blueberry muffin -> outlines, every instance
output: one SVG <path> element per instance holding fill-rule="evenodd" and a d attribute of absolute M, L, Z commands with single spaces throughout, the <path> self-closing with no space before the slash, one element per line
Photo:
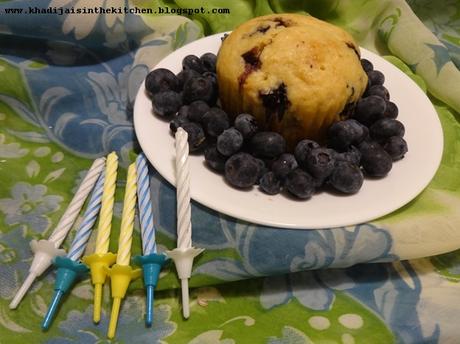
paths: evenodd
<path fill-rule="evenodd" d="M 225 38 L 218 54 L 217 70 L 220 98 L 223 109 L 233 116 L 245 112 L 253 114 L 265 130 L 274 130 L 283 135 L 292 148 L 300 139 L 306 138 L 323 141 L 327 128 L 336 121 L 346 118 L 364 92 L 368 82 L 366 74 L 361 65 L 359 47 L 348 33 L 333 25 L 309 16 L 294 14 L 276 14 L 255 18 L 241 25 Z"/>

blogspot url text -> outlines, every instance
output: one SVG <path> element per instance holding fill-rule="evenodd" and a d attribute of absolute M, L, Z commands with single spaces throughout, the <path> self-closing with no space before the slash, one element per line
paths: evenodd
<path fill-rule="evenodd" d="M 29 14 L 33 15 L 44 14 L 65 15 L 72 14 L 152 14 L 175 15 L 213 14 L 230 14 L 230 9 L 226 8 L 215 8 L 205 9 L 204 7 L 190 8 L 177 8 L 159 7 L 155 9 L 151 8 L 129 7 L 64 7 L 48 7 L 44 8 L 34 7 L 30 7 L 26 8 L 4 8 L 4 14 L 14 14 L 18 15 L 23 14 Z"/>

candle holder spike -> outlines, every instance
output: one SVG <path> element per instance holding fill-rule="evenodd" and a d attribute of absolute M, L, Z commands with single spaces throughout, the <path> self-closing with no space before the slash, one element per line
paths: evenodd
<path fill-rule="evenodd" d="M 85 264 L 89 266 L 91 274 L 91 281 L 94 286 L 94 297 L 93 320 L 94 323 L 98 323 L 100 320 L 102 297 L 102 287 L 106 281 L 107 275 L 107 270 L 111 265 L 115 263 L 117 255 L 110 252 L 103 254 L 94 254 L 87 256 L 83 257 L 82 260 Z"/>
<path fill-rule="evenodd" d="M 107 275 L 109 275 L 111 280 L 111 290 L 113 301 L 112 309 L 108 331 L 107 338 L 113 339 L 115 335 L 119 312 L 121 304 L 121 301 L 125 296 L 130 283 L 141 276 L 141 269 L 134 269 L 128 265 L 123 265 L 115 264 L 110 268 L 105 268 Z"/>
<path fill-rule="evenodd" d="M 51 266 L 53 259 L 58 256 L 63 256 L 66 254 L 65 250 L 56 248 L 54 242 L 44 239 L 39 241 L 35 240 L 31 240 L 30 245 L 32 252 L 35 254 L 29 269 L 29 273 L 27 277 L 11 302 L 9 306 L 10 309 L 15 309 L 18 305 L 36 278 L 39 276 Z"/>
<path fill-rule="evenodd" d="M 167 261 L 168 257 L 163 254 L 157 254 L 153 253 L 145 256 L 137 256 L 133 258 L 134 263 L 142 267 L 144 285 L 146 289 L 146 314 L 145 323 L 147 327 L 151 327 L 153 323 L 153 319 L 154 291 L 157 285 L 160 273 L 162 268 Z"/>
<path fill-rule="evenodd" d="M 62 298 L 70 289 L 77 280 L 78 279 L 83 277 L 87 274 L 89 270 L 84 264 L 71 260 L 70 258 L 57 256 L 53 262 L 54 266 L 57 267 L 57 274 L 54 289 L 55 291 L 52 300 L 42 323 L 42 329 L 46 330 L 49 328 L 54 317 L 57 312 L 57 309 Z"/>
<path fill-rule="evenodd" d="M 185 319 L 189 318 L 190 314 L 189 303 L 189 293 L 188 280 L 191 276 L 192 267 L 194 258 L 205 250 L 201 248 L 188 247 L 190 248 L 175 248 L 174 250 L 166 251 L 166 254 L 174 261 L 178 275 L 179 279 L 181 280 L 182 298 L 183 315 Z"/>

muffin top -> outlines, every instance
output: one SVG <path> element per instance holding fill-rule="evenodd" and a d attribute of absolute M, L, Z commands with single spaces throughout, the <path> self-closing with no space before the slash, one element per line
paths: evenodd
<path fill-rule="evenodd" d="M 291 145 L 303 138 L 321 140 L 330 124 L 347 116 L 347 109 L 351 108 L 362 95 L 367 85 L 367 77 L 361 65 L 359 47 L 348 33 L 333 25 L 309 16 L 294 14 L 277 14 L 255 18 L 239 26 L 223 42 L 217 59 L 217 72 L 220 90 L 220 98 L 223 108 L 232 115 L 244 112 L 252 113 L 266 129 L 277 131 L 283 135 Z"/>

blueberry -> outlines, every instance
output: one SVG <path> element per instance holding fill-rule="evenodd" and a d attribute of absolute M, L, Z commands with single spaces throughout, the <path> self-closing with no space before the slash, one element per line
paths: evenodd
<path fill-rule="evenodd" d="M 371 124 L 384 115 L 386 108 L 386 101 L 378 96 L 370 96 L 365 98 L 360 99 L 357 103 L 354 115 L 353 114 L 354 119 L 367 126 L 371 125 Z"/>
<path fill-rule="evenodd" d="M 217 101 L 218 96 L 218 92 L 219 92 L 217 76 L 215 73 L 210 72 L 206 72 L 202 74 L 202 78 L 203 77 L 207 79 L 211 82 L 213 94 L 213 96 Z"/>
<path fill-rule="evenodd" d="M 316 189 L 320 189 L 328 180 L 328 178 L 318 178 L 312 177 L 314 182 L 314 186 Z"/>
<path fill-rule="evenodd" d="M 237 130 L 240 131 L 243 136 L 244 139 L 250 139 L 258 130 L 258 126 L 257 121 L 254 116 L 253 116 L 249 114 L 243 113 L 241 114 L 240 114 L 235 118 L 234 125 Z"/>
<path fill-rule="evenodd" d="M 184 110 L 182 109 L 188 107 L 186 106 L 182 106 L 179 110 L 179 111 L 170 122 L 170 129 L 174 134 L 180 126 L 181 128 L 182 126 L 182 125 L 189 122 L 188 116 L 186 110 Z"/>
<path fill-rule="evenodd" d="M 240 150 L 243 144 L 243 136 L 239 131 L 232 127 L 224 131 L 218 136 L 217 141 L 217 149 L 221 154 L 226 156 L 230 156 L 234 154 Z"/>
<path fill-rule="evenodd" d="M 332 172 L 329 179 L 329 184 L 338 191 L 347 194 L 352 194 L 357 193 L 360 189 L 363 183 L 364 178 L 363 174 L 361 170 L 357 165 L 342 161 L 343 162 L 338 163 Z"/>
<path fill-rule="evenodd" d="M 208 147 L 207 147 L 204 154 L 207 165 L 214 170 L 218 172 L 224 172 L 225 168 L 225 164 L 227 157 L 226 157 L 219 153 L 215 145 L 212 146 Z"/>
<path fill-rule="evenodd" d="M 375 149 L 382 149 L 382 146 L 377 142 L 369 139 L 364 141 L 358 145 L 358 148 L 361 153 L 362 154 L 368 151 L 371 151 Z"/>
<path fill-rule="evenodd" d="M 320 147 L 318 143 L 314 141 L 308 139 L 304 139 L 304 140 L 299 141 L 296 146 L 294 152 L 295 157 L 300 167 L 305 168 L 306 168 L 307 164 L 306 166 L 307 157 L 309 153 L 312 149 Z"/>
<path fill-rule="evenodd" d="M 359 123 L 362 125 L 363 133 L 362 139 L 361 137 L 357 142 L 362 142 L 365 140 L 367 140 L 369 137 L 369 128 L 363 124 Z M 356 143 L 358 144 L 360 143 Z"/>
<path fill-rule="evenodd" d="M 171 91 L 160 92 L 155 94 L 152 98 L 152 103 L 153 111 L 160 116 L 168 117 L 174 114 L 179 110 L 182 105 L 181 96 L 177 92 Z"/>
<path fill-rule="evenodd" d="M 211 82 L 216 93 L 217 91 L 218 93 L 218 84 L 217 75 L 215 73 L 211 72 L 206 72 L 202 74 L 202 77 L 209 79 Z"/>
<path fill-rule="evenodd" d="M 198 100 L 202 100 L 211 105 L 215 104 L 217 97 L 213 87 L 212 83 L 209 79 L 201 77 L 195 77 L 190 79 L 184 84 L 183 91 L 183 100 L 185 104 L 189 104 L 194 101 Z"/>
<path fill-rule="evenodd" d="M 370 81 L 371 86 L 378 85 L 383 85 L 385 80 L 384 74 L 382 72 L 375 70 L 371 70 L 373 71 L 368 72 L 368 78 Z"/>
<path fill-rule="evenodd" d="M 398 108 L 396 104 L 390 101 L 389 100 L 386 104 L 386 109 L 384 113 L 384 117 L 394 119 L 398 117 L 398 112 L 399 112 Z"/>
<path fill-rule="evenodd" d="M 386 142 L 383 147 L 386 152 L 390 155 L 393 161 L 395 161 L 403 158 L 406 152 L 407 153 L 408 152 L 408 148 L 407 143 L 402 137 L 398 136 L 394 136 L 389 138 Z"/>
<path fill-rule="evenodd" d="M 367 73 L 373 70 L 373 64 L 368 60 L 363 58 L 362 60 L 361 58 L 361 64 L 365 72 Z"/>
<path fill-rule="evenodd" d="M 202 147 L 205 140 L 205 135 L 202 127 L 199 125 L 195 123 L 191 122 L 186 122 L 181 125 L 181 128 L 185 130 L 187 132 L 188 136 L 188 140 L 189 148 L 191 152 L 195 151 Z"/>
<path fill-rule="evenodd" d="M 222 132 L 230 127 L 229 122 L 228 116 L 223 110 L 219 108 L 213 107 L 203 115 L 202 120 L 203 125 L 207 134 L 212 137 L 218 137 Z"/>
<path fill-rule="evenodd" d="M 392 136 L 397 136 L 404 137 L 405 129 L 403 124 L 397 120 L 389 118 L 382 118 L 373 124 L 369 129 L 371 136 L 375 139 L 379 140 L 391 137 Z"/>
<path fill-rule="evenodd" d="M 190 104 L 188 110 L 188 116 L 190 121 L 198 123 L 201 123 L 204 115 L 210 109 L 209 105 L 205 102 L 201 100 L 198 100 L 191 103 Z"/>
<path fill-rule="evenodd" d="M 265 173 L 260 179 L 259 184 L 259 188 L 264 192 L 270 195 L 274 195 L 279 193 L 281 190 L 281 182 L 272 171 Z"/>
<path fill-rule="evenodd" d="M 363 98 L 364 96 L 369 89 L 372 85 L 371 84 L 371 80 L 368 78 L 364 94 L 363 93 Z"/>
<path fill-rule="evenodd" d="M 375 86 L 371 86 L 366 92 L 365 94 L 366 98 L 368 96 L 374 95 L 372 96 L 378 96 L 387 101 L 389 101 L 390 97 L 390 95 L 387 89 L 382 85 L 373 85 Z"/>
<path fill-rule="evenodd" d="M 315 181 L 313 177 L 306 172 L 300 169 L 295 169 L 288 174 L 286 178 L 285 184 L 285 188 L 293 195 L 299 198 L 304 199 L 308 199 L 312 196 L 315 191 Z"/>
<path fill-rule="evenodd" d="M 216 66 L 217 56 L 214 54 L 209 52 L 204 54 L 200 57 L 200 59 L 201 61 L 205 71 L 216 73 Z"/>
<path fill-rule="evenodd" d="M 347 119 L 349 120 L 340 121 L 336 122 L 329 127 L 328 132 L 328 141 L 329 145 L 335 149 L 342 151 L 346 151 L 351 144 L 358 144 L 364 139 L 367 134 L 367 131 L 364 126 L 357 121 L 353 119 Z"/>
<path fill-rule="evenodd" d="M 265 173 L 269 172 L 269 168 L 267 166 L 266 162 L 261 159 L 257 158 L 255 158 L 255 159 L 259 166 L 259 173 L 256 184 L 260 181 L 260 179 Z"/>
<path fill-rule="evenodd" d="M 356 146 L 351 146 L 348 151 L 339 153 L 336 153 L 335 156 L 336 163 L 344 161 L 357 165 L 360 165 L 361 156 L 361 152 L 359 150 Z"/>
<path fill-rule="evenodd" d="M 184 105 L 180 107 L 178 111 L 177 115 L 188 116 L 189 112 L 189 107 L 188 105 Z"/>
<path fill-rule="evenodd" d="M 381 146 L 377 146 L 373 148 L 362 149 L 361 151 L 362 155 L 361 160 L 361 164 L 363 168 L 367 175 L 374 177 L 382 177 L 388 174 L 392 167 L 392 158 Z"/>
<path fill-rule="evenodd" d="M 250 147 L 251 151 L 256 157 L 265 158 L 275 158 L 282 154 L 286 149 L 286 142 L 284 138 L 279 134 L 275 132 L 270 132 L 266 131 L 257 133 L 250 139 Z"/>
<path fill-rule="evenodd" d="M 271 166 L 271 169 L 276 176 L 276 177 L 280 179 L 284 179 L 287 175 L 290 172 L 298 167 L 298 164 L 296 159 L 294 155 L 289 153 L 284 153 L 280 155 L 280 157 L 276 160 L 275 160 Z"/>
<path fill-rule="evenodd" d="M 318 147 L 311 150 L 307 157 L 307 171 L 314 177 L 318 179 L 323 179 L 323 180 L 329 176 L 334 168 L 335 164 L 335 153 L 332 149 L 322 147 Z"/>
<path fill-rule="evenodd" d="M 191 79 L 193 78 L 200 77 L 200 74 L 194 70 L 190 69 L 185 69 L 187 70 L 182 70 L 181 72 L 177 74 L 177 78 L 178 78 L 180 88 L 182 89 L 185 84 Z"/>
<path fill-rule="evenodd" d="M 225 179 L 232 185 L 239 188 L 247 188 L 252 186 L 256 183 L 259 173 L 259 165 L 255 158 L 247 153 L 241 152 L 232 156 L 226 161 L 225 166 Z"/>
<path fill-rule="evenodd" d="M 145 80 L 145 87 L 148 92 L 152 95 L 160 92 L 169 91 L 179 91 L 180 89 L 179 81 L 177 77 L 169 69 L 160 68 L 152 71 L 148 74 Z"/>
<path fill-rule="evenodd" d="M 182 64 L 183 70 L 191 69 L 199 73 L 200 74 L 204 72 L 205 70 L 201 59 L 194 55 L 188 55 L 182 60 Z"/>

